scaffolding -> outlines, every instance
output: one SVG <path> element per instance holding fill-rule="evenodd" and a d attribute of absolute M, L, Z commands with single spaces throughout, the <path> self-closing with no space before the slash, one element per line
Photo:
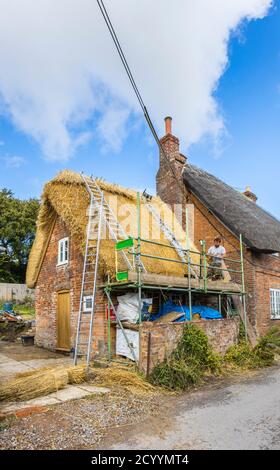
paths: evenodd
<path fill-rule="evenodd" d="M 207 259 L 206 244 L 204 240 L 200 240 L 201 252 L 190 250 L 188 227 L 188 216 L 186 212 L 186 247 L 181 249 L 184 256 L 179 257 L 180 259 L 162 257 L 145 253 L 141 246 L 148 243 L 161 247 L 167 247 L 172 249 L 172 245 L 141 238 L 141 195 L 137 192 L 137 236 L 116 242 L 115 247 L 115 272 L 116 281 L 111 282 L 110 278 L 105 284 L 98 287 L 103 288 L 108 300 L 108 360 L 112 361 L 111 346 L 111 328 L 110 307 L 116 316 L 116 322 L 125 336 L 125 331 L 122 324 L 119 320 L 112 298 L 112 294 L 132 289 L 138 293 L 138 311 L 139 315 L 138 324 L 141 325 L 142 319 L 142 291 L 153 291 L 161 294 L 165 292 L 173 295 L 185 294 L 188 299 L 188 304 L 190 315 L 190 322 L 193 318 L 192 310 L 193 304 L 193 295 L 198 294 L 209 294 L 217 296 L 218 310 L 222 315 L 222 298 L 225 297 L 227 311 L 226 316 L 228 317 L 239 314 L 244 324 L 246 340 L 247 335 L 246 293 L 245 286 L 243 250 L 243 242 L 242 235 L 239 236 L 239 259 L 223 258 L 224 263 L 222 268 L 215 266 L 215 270 L 220 271 L 222 277 L 225 272 L 238 279 L 238 283 L 232 281 L 228 282 L 221 281 L 217 282 L 210 280 L 208 271 L 211 266 Z M 181 264 L 186 268 L 186 276 L 179 281 L 173 276 L 152 275 L 143 271 L 143 266 L 147 258 Z M 126 251 L 133 259 L 133 271 L 124 271 L 119 269 L 119 255 Z M 234 311 L 231 300 L 233 296 L 238 296 L 242 305 L 242 313 Z M 191 255 L 200 253 L 200 262 L 195 264 L 192 260 Z M 194 271 L 200 274 L 195 276 Z M 177 248 L 173 247 L 175 253 Z M 130 342 L 126 339 L 128 346 Z"/>

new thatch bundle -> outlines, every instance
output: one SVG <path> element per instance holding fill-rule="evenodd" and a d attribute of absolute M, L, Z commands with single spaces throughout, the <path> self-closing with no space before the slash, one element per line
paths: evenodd
<path fill-rule="evenodd" d="M 85 363 L 84 365 L 73 366 L 71 366 L 67 368 L 66 369 L 68 376 L 68 383 L 71 384 L 78 384 L 84 382 L 88 379 L 88 374 Z"/>
<path fill-rule="evenodd" d="M 63 366 L 50 366 L 17 374 L 16 378 L 0 386 L 0 401 L 24 401 L 41 396 L 44 396 L 57 391 L 63 388 L 68 384 L 77 384 L 86 381 L 87 378 L 86 365 L 80 365 L 78 366 L 71 366 L 67 367 Z"/>
<path fill-rule="evenodd" d="M 71 236 L 70 243 L 74 243 L 83 254 L 84 252 L 90 198 L 80 174 L 66 170 L 59 173 L 55 178 L 45 185 L 37 223 L 37 231 L 35 240 L 30 254 L 27 272 L 27 285 L 31 288 L 35 287 L 42 261 L 48 245 L 57 216 L 66 224 Z M 114 184 L 110 184 L 102 180 L 97 180 L 107 202 L 128 236 L 137 237 L 137 192 Z M 114 248 L 115 242 L 110 238 L 107 230 L 104 226 L 100 252 L 100 264 L 101 274 L 114 277 L 115 271 L 115 252 Z M 173 232 L 182 245 L 186 246 L 186 235 L 172 210 L 157 197 L 153 197 L 152 204 L 161 217 Z M 170 245 L 154 220 L 143 201 L 141 207 L 141 238 Z M 167 261 L 143 257 L 142 260 L 148 272 L 158 274 L 182 276 L 187 273 L 187 268 L 181 264 Z M 179 257 L 174 249 L 170 246 L 170 248 L 143 242 L 141 248 L 141 253 L 166 258 L 170 258 L 180 261 Z M 199 254 L 192 254 L 192 261 L 199 264 Z M 190 248 L 196 251 L 195 246 L 191 243 Z"/>
<path fill-rule="evenodd" d="M 65 387 L 68 382 L 68 374 L 66 370 L 60 369 L 47 371 L 38 371 L 32 375 L 16 378 L 0 386 L 0 401 L 25 401 L 57 391 Z"/>
<path fill-rule="evenodd" d="M 69 384 L 78 384 L 86 381 L 90 379 L 98 385 L 107 386 L 119 386 L 124 389 L 132 391 L 135 393 L 150 393 L 156 390 L 154 386 L 149 383 L 134 370 L 118 366 L 114 366 L 103 369 L 92 367 L 88 373 L 85 364 L 76 366 L 50 366 L 17 374 L 14 379 L 0 386 L 0 401 L 25 401 L 55 392 L 63 388 Z"/>

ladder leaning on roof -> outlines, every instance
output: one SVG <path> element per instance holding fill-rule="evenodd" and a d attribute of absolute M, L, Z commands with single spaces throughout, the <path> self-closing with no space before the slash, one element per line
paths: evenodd
<path fill-rule="evenodd" d="M 90 196 L 90 206 L 89 210 L 85 253 L 82 280 L 77 329 L 74 356 L 74 364 L 76 365 L 79 356 L 86 356 L 86 362 L 89 367 L 91 355 L 93 332 L 93 325 L 95 310 L 95 303 L 97 287 L 97 280 L 99 259 L 100 243 L 102 233 L 103 221 L 105 222 L 112 237 L 116 242 L 120 238 L 127 239 L 128 237 L 124 230 L 117 220 L 113 212 L 104 197 L 104 195 L 97 183 L 93 178 L 87 177 L 81 174 L 82 179 Z M 129 341 L 122 325 L 114 308 L 115 315 L 130 350 L 135 361 L 136 361 L 135 353 Z M 123 257 L 128 269 L 133 269 L 133 264 L 126 253 L 122 252 Z M 89 310 L 85 308 L 87 299 L 88 296 L 90 303 Z M 140 266 L 142 270 L 147 271 L 141 261 Z"/>
<path fill-rule="evenodd" d="M 95 302 L 97 286 L 97 280 L 99 257 L 101 233 L 102 229 L 103 209 L 103 204 L 104 198 L 102 193 L 100 203 L 96 203 L 92 194 L 91 197 L 88 218 L 87 234 L 84 261 L 80 299 L 74 357 L 74 364 L 77 365 L 78 356 L 86 356 L 86 362 L 88 367 L 90 361 L 92 345 L 92 341 L 93 325 L 95 309 Z M 90 301 L 90 306 L 87 310 L 85 304 L 87 295 Z"/>
<path fill-rule="evenodd" d="M 186 250 L 184 250 L 182 246 L 176 238 L 174 234 L 171 230 L 165 223 L 158 212 L 150 202 L 149 202 L 151 197 L 144 192 L 142 195 L 145 205 L 151 214 L 161 230 L 165 237 L 171 244 L 175 249 L 178 255 L 184 263 L 188 264 L 187 254 Z M 196 278 L 198 277 L 197 273 L 193 267 L 190 267 L 191 274 Z"/>
<path fill-rule="evenodd" d="M 121 240 L 125 240 L 129 238 L 122 225 L 118 222 L 117 218 L 112 210 L 109 205 L 105 198 L 103 200 L 103 218 L 105 222 L 111 237 L 116 242 Z M 95 178 L 84 176 L 82 173 L 81 176 L 89 193 L 94 199 L 98 203 L 100 203 L 102 195 L 102 191 L 97 182 Z M 125 251 L 121 251 L 121 254 L 128 269 L 129 270 L 134 270 L 134 255 L 126 253 Z M 140 261 L 140 266 L 142 271 L 146 272 L 146 269 L 142 261 Z"/>

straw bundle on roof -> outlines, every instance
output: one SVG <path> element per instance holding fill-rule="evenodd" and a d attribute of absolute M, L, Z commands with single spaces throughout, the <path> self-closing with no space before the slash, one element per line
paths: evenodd
<path fill-rule="evenodd" d="M 52 180 L 45 185 L 37 223 L 37 231 L 34 243 L 30 254 L 26 279 L 28 287 L 35 287 L 36 281 L 57 215 L 64 221 L 68 228 L 71 236 L 71 243 L 76 244 L 79 249 L 84 252 L 90 198 L 80 174 L 66 170 L 61 172 Z M 127 236 L 137 237 L 137 207 L 136 203 L 137 195 L 136 191 L 111 184 L 99 179 L 98 183 L 104 194 L 106 200 L 126 232 Z M 100 264 L 101 274 L 113 277 L 115 273 L 115 258 L 114 241 L 109 237 L 104 227 L 100 252 Z M 143 256 L 142 260 L 148 272 L 158 274 L 182 276 L 187 273 L 187 268 L 181 264 L 162 260 L 147 258 Z M 170 245 L 166 239 L 143 202 L 141 206 L 141 238 L 156 241 Z M 173 211 L 157 197 L 153 197 L 152 204 L 166 224 L 170 227 L 181 244 L 185 246 L 185 234 Z M 143 242 L 141 249 L 142 253 L 181 261 L 175 250 L 171 247 L 164 247 Z M 193 254 L 192 258 L 195 263 L 199 263 L 199 254 Z M 190 249 L 195 250 L 194 244 L 190 243 Z"/>

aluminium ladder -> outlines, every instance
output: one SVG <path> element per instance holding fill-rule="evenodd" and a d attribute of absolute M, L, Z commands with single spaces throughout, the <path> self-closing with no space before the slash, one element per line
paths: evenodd
<path fill-rule="evenodd" d="M 125 240 L 129 238 L 127 234 L 122 226 L 118 221 L 114 213 L 105 198 L 103 198 L 103 218 L 110 234 L 111 238 L 116 242 L 121 240 Z M 89 193 L 96 203 L 99 204 L 103 193 L 98 184 L 95 178 L 84 176 L 82 173 L 81 176 Z M 124 251 L 120 251 L 128 270 L 134 270 L 134 254 L 129 252 L 129 254 Z M 138 262 L 140 267 L 143 272 L 147 272 L 145 267 L 142 261 Z"/>
<path fill-rule="evenodd" d="M 150 202 L 151 197 L 144 192 L 142 195 L 146 206 L 149 211 L 152 215 L 154 219 L 165 236 L 167 240 L 169 240 L 171 244 L 175 249 L 178 255 L 185 264 L 188 264 L 188 260 L 186 256 L 187 250 L 184 250 L 182 246 L 176 238 L 174 234 L 171 230 L 165 223 L 158 212 L 153 206 Z M 191 266 L 190 268 L 191 273 L 196 279 L 198 276 L 196 272 Z"/>
<path fill-rule="evenodd" d="M 120 238 L 127 239 L 128 237 L 124 230 L 117 220 L 104 197 L 104 195 L 97 183 L 93 178 L 87 177 L 81 174 L 82 179 L 90 196 L 90 206 L 89 211 L 86 243 L 80 300 L 77 329 L 74 359 L 74 364 L 77 365 L 78 356 L 86 355 L 86 360 L 87 366 L 89 366 L 92 346 L 92 339 L 96 292 L 97 288 L 97 279 L 100 245 L 100 241 L 102 233 L 103 221 L 106 223 L 110 234 L 116 242 Z M 134 359 L 137 362 L 134 350 L 125 332 L 114 306 L 112 306 L 118 323 L 120 327 Z M 133 269 L 134 264 L 133 257 L 131 261 L 126 253 L 122 251 L 123 257 L 128 269 Z M 85 297 L 91 297 L 91 304 L 90 311 L 85 311 Z M 143 271 L 147 271 L 141 261 L 140 266 Z M 96 232 L 96 221 L 98 224 Z M 98 219 L 96 216 L 96 211 L 98 214 Z M 86 339 L 82 338 L 86 335 Z"/>
<path fill-rule="evenodd" d="M 74 365 L 77 365 L 78 356 L 86 356 L 86 360 L 87 366 L 89 366 L 91 354 L 93 325 L 95 310 L 95 302 L 97 287 L 97 280 L 99 256 L 103 214 L 103 204 L 104 198 L 102 193 L 100 203 L 96 204 L 93 195 L 91 195 L 89 212 L 88 217 L 87 234 L 84 261 L 79 309 L 74 358 Z M 87 295 L 89 297 L 91 304 L 88 311 L 85 304 Z"/>

